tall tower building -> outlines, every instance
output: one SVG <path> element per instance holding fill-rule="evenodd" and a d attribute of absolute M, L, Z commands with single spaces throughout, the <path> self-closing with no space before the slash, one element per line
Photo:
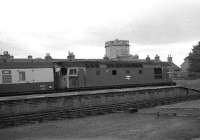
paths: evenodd
<path fill-rule="evenodd" d="M 130 56 L 129 49 L 129 41 L 127 40 L 120 40 L 116 39 L 113 41 L 108 41 L 105 43 L 106 53 L 106 57 L 109 59 L 114 59 L 120 57 L 126 57 Z"/>

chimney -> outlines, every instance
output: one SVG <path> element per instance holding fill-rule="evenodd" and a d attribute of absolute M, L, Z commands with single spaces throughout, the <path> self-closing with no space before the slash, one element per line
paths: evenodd
<path fill-rule="evenodd" d="M 156 62 L 159 62 L 160 60 L 160 56 L 159 58 L 158 54 L 156 54 L 155 59 Z"/>
<path fill-rule="evenodd" d="M 150 61 L 150 56 L 148 55 L 147 54 L 146 61 Z"/>
<path fill-rule="evenodd" d="M 168 62 L 172 63 L 173 62 L 172 57 L 171 55 L 168 55 L 167 60 Z"/>

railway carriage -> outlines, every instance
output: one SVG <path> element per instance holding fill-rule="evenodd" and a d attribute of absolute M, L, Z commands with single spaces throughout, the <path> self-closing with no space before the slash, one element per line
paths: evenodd
<path fill-rule="evenodd" d="M 13 94 L 11 95 L 22 94 L 23 92 L 27 92 L 46 91 L 53 90 L 54 88 L 54 77 L 53 64 L 50 62 L 27 62 L 14 62 L 10 61 L 12 62 L 1 62 L 0 65 L 0 94 L 7 94 L 5 95 Z"/>

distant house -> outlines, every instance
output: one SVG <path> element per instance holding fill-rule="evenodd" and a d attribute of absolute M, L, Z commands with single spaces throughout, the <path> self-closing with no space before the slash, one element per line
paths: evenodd
<path fill-rule="evenodd" d="M 172 56 L 170 55 L 167 57 L 167 61 L 169 65 L 168 68 L 169 72 L 169 76 L 174 79 L 176 79 L 182 77 L 181 72 L 181 68 L 179 67 L 174 63 L 173 62 Z"/>

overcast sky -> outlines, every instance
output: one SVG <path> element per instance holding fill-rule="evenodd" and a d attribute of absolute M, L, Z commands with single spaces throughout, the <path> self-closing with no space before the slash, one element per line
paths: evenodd
<path fill-rule="evenodd" d="M 55 58 L 66 58 L 68 54 L 68 51 L 73 51 L 77 58 L 102 58 L 105 53 L 104 43 L 109 40 L 120 39 L 125 39 L 131 41 L 131 54 L 138 54 L 140 58 L 145 58 L 148 53 L 152 59 L 157 54 L 159 54 L 162 60 L 166 60 L 168 54 L 171 54 L 175 63 L 179 65 L 181 64 L 190 51 L 193 45 L 197 44 L 200 36 L 200 0 L 0 0 L 0 53 L 2 53 L 5 49 L 16 57 L 26 57 L 31 54 L 34 57 L 44 57 L 45 53 L 50 53 Z"/>

